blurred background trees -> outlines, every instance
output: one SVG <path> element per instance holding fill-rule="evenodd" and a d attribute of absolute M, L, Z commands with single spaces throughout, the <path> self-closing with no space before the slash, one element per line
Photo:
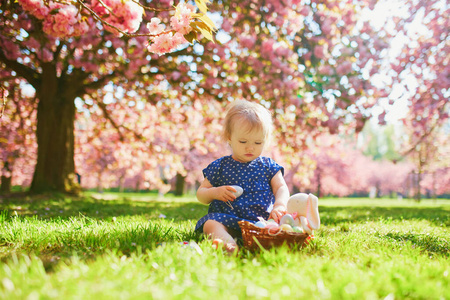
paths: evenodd
<path fill-rule="evenodd" d="M 274 112 L 276 131 L 270 154 L 285 165 L 287 180 L 292 190 L 310 191 L 322 195 L 366 195 L 375 187 L 378 195 L 399 193 L 419 199 L 421 194 L 440 195 L 449 193 L 448 99 L 449 95 L 448 54 L 448 4 L 444 1 L 398 1 L 399 8 L 377 18 L 369 17 L 396 6 L 385 1 L 250 1 L 216 1 L 208 5 L 209 15 L 218 28 L 214 43 L 198 34 L 199 43 L 184 43 L 169 53 L 160 56 L 149 52 L 148 24 L 156 16 L 170 29 L 173 1 L 140 1 L 141 5 L 158 9 L 145 14 L 135 27 L 135 35 L 118 34 L 94 18 L 85 17 L 91 29 L 77 36 L 78 21 L 69 26 L 71 34 L 52 33 L 41 19 L 22 1 L 4 1 L 1 6 L 0 55 L 3 108 L 1 142 L 2 188 L 9 190 L 8 177 L 12 185 L 30 186 L 32 192 L 52 190 L 76 192 L 81 188 L 156 189 L 163 193 L 195 186 L 202 177 L 201 170 L 213 159 L 229 152 L 219 137 L 224 108 L 230 101 L 241 98 L 260 102 Z M 403 109 L 399 122 L 394 124 L 393 111 L 400 104 Z M 374 117 L 379 125 L 364 127 Z M 95 1 L 82 1 L 87 5 L 99 4 Z"/>

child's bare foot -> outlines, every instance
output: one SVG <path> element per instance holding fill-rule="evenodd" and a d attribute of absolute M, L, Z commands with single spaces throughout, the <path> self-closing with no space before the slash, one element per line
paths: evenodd
<path fill-rule="evenodd" d="M 228 255 L 237 254 L 238 250 L 238 246 L 234 243 L 225 243 L 224 245 L 224 241 L 222 239 L 218 239 L 218 238 L 213 240 L 212 245 L 214 249 L 218 249 L 221 248 L 225 250 L 228 254 Z"/>

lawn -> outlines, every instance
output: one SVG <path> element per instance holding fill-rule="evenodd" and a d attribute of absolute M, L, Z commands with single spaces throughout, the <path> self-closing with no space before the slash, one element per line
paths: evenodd
<path fill-rule="evenodd" d="M 257 299 L 450 299 L 450 200 L 413 202 L 408 200 L 321 199 L 319 203 L 322 226 L 315 233 L 316 239 L 303 249 L 280 248 L 252 253 L 242 248 L 237 257 L 232 257 L 212 248 L 204 237 L 193 232 L 196 221 L 207 212 L 207 207 L 197 202 L 194 196 L 179 197 L 167 196 L 162 198 L 155 194 L 90 193 L 78 198 L 56 195 L 33 197 L 0 198 L 0 299 Z"/>

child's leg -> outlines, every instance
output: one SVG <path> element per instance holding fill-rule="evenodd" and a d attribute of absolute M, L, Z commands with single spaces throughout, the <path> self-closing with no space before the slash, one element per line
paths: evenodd
<path fill-rule="evenodd" d="M 223 242 L 225 247 L 227 251 L 232 252 L 237 251 L 237 246 L 236 242 L 233 238 L 228 232 L 228 231 L 224 225 L 214 220 L 209 220 L 205 222 L 203 227 L 203 231 L 209 238 L 213 240 L 213 244 L 217 246 L 221 242 Z"/>

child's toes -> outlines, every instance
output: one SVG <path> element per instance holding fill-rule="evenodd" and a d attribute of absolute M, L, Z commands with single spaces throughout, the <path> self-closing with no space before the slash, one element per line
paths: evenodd
<path fill-rule="evenodd" d="M 219 239 L 214 239 L 212 243 L 212 247 L 215 249 L 217 249 L 223 247 L 223 240 Z"/>
<path fill-rule="evenodd" d="M 227 243 L 225 247 L 226 252 L 227 250 L 228 255 L 230 255 L 237 254 L 238 252 L 238 246 L 235 244 L 231 243 Z"/>

